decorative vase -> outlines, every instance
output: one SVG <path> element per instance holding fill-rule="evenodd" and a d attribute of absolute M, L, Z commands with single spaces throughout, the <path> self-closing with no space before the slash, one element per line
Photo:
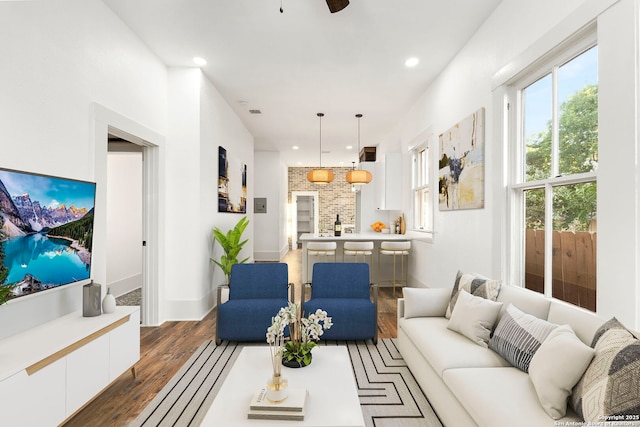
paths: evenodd
<path fill-rule="evenodd" d="M 280 402 L 284 400 L 288 397 L 288 382 L 286 378 L 280 374 L 273 374 L 269 380 L 267 384 L 267 389 L 266 396 L 269 401 L 274 402 Z"/>
<path fill-rule="evenodd" d="M 101 313 L 101 307 L 100 303 L 102 286 L 92 281 L 90 283 L 83 286 L 83 317 L 90 317 L 99 316 Z"/>
<path fill-rule="evenodd" d="M 111 293 L 110 288 L 107 288 L 107 293 L 104 298 L 102 302 L 102 312 L 108 314 L 108 313 L 112 313 L 115 311 L 116 303 L 115 298 Z"/>
<path fill-rule="evenodd" d="M 295 359 L 289 360 L 285 357 L 282 358 L 282 365 L 287 367 L 294 368 L 300 368 L 305 367 L 311 364 L 312 359 L 312 355 L 313 354 L 309 353 L 310 359 L 308 363 L 305 363 L 303 359 L 297 360 Z"/>

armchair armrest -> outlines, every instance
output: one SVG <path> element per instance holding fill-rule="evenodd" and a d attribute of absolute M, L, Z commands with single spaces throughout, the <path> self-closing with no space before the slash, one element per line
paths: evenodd
<path fill-rule="evenodd" d="M 288 284 L 289 294 L 290 292 L 289 300 L 290 302 L 295 303 L 295 286 L 293 282 L 289 282 Z M 303 294 L 304 296 L 304 291 Z"/>
<path fill-rule="evenodd" d="M 221 304 L 222 292 L 223 289 L 229 290 L 230 289 L 228 284 L 222 284 L 217 286 L 217 297 L 216 304 L 219 305 Z"/>
<path fill-rule="evenodd" d="M 376 313 L 377 311 L 378 297 L 378 293 L 379 287 L 377 283 L 370 283 L 369 286 L 372 293 L 373 301 L 376 307 Z"/>

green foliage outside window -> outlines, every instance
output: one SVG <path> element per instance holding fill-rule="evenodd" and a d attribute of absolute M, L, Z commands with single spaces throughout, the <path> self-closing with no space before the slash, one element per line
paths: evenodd
<path fill-rule="evenodd" d="M 597 170 L 598 156 L 598 85 L 589 85 L 573 95 L 559 107 L 559 172 L 561 176 L 591 172 Z M 590 223 L 596 214 L 596 182 L 554 187 L 554 229 L 581 231 L 589 230 Z M 527 141 L 526 164 L 526 180 L 531 181 L 551 178 L 552 123 L 549 121 L 545 130 Z M 527 194 L 526 202 L 527 216 L 527 228 L 541 228 L 544 223 L 544 191 L 532 191 Z"/>

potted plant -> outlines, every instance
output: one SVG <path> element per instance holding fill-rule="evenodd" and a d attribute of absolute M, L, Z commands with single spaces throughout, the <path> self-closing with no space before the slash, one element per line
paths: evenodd
<path fill-rule="evenodd" d="M 326 311 L 319 309 L 306 317 L 298 317 L 299 305 L 290 303 L 288 307 L 281 308 L 277 315 L 272 320 L 272 325 L 267 331 L 267 343 L 272 344 L 279 341 L 285 345 L 279 344 L 279 352 L 274 352 L 275 356 L 281 359 L 281 363 L 286 366 L 295 368 L 307 366 L 312 362 L 312 355 L 311 351 L 317 346 L 317 342 L 323 334 L 325 330 L 331 328 L 332 324 L 332 318 L 328 316 Z M 284 327 L 290 326 L 290 339 L 284 342 Z"/>
<path fill-rule="evenodd" d="M 217 227 L 214 227 L 213 232 L 214 238 L 221 246 L 224 252 L 219 261 L 212 258 L 211 260 L 222 269 L 222 270 L 229 284 L 232 265 L 240 263 L 244 263 L 250 258 L 248 257 L 240 261 L 237 258 L 242 248 L 248 240 L 248 239 L 241 241 L 241 237 L 249 222 L 247 217 L 242 217 L 234 227 L 225 233 Z"/>

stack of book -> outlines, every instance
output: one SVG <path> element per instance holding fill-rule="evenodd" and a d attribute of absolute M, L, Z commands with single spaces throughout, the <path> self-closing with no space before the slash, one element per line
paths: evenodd
<path fill-rule="evenodd" d="M 267 399 L 266 394 L 266 388 L 263 388 L 254 395 L 251 401 L 248 413 L 247 412 L 248 419 L 288 420 L 300 421 L 304 420 L 306 399 L 308 394 L 306 388 L 288 388 L 288 397 L 282 401 L 278 402 L 273 402 Z"/>

